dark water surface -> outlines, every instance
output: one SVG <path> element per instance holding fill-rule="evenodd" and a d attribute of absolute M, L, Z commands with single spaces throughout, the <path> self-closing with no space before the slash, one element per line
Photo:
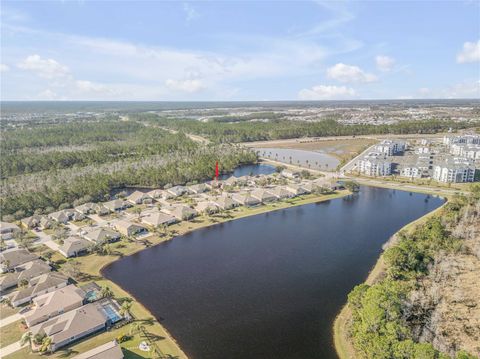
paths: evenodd
<path fill-rule="evenodd" d="M 104 275 L 128 291 L 160 320 L 176 339 L 187 355 L 194 359 L 241 358 L 286 358 L 290 359 L 325 358 L 337 358 L 332 343 L 332 323 L 351 289 L 364 280 L 380 254 L 382 244 L 401 227 L 440 206 L 444 200 L 426 195 L 379 188 L 362 187 L 359 194 L 326 202 L 295 207 L 241 219 L 196 231 L 115 262 L 104 270 Z"/>

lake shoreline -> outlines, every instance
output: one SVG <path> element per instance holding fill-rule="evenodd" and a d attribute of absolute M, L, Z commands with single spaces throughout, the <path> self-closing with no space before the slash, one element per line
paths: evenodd
<path fill-rule="evenodd" d="M 352 313 L 346 302 L 341 310 L 337 315 L 332 326 L 333 340 L 336 353 L 340 359 L 354 359 L 359 357 L 356 352 L 348 332 L 348 328 L 351 323 L 352 317 L 351 318 Z M 389 239 L 385 242 L 384 246 L 390 246 L 395 245 L 397 234 L 402 231 L 411 231 L 418 225 L 424 222 L 429 218 L 436 215 L 442 211 L 444 207 L 448 202 L 449 198 L 448 196 L 441 196 L 446 199 L 444 203 L 436 209 L 413 221 L 403 227 L 398 231 Z M 385 275 L 385 264 L 383 260 L 383 251 L 377 261 L 370 271 L 368 275 L 363 283 L 371 285 L 377 282 Z M 428 194 L 433 194 L 428 189 L 423 193 Z M 404 190 L 406 189 L 394 188 L 400 190 Z M 392 188 L 390 187 L 382 187 L 385 188 Z"/>
<path fill-rule="evenodd" d="M 134 299 L 134 304 L 136 311 L 135 316 L 156 318 L 152 328 L 170 342 L 167 346 L 174 352 L 169 354 L 176 355 L 180 358 L 188 358 L 176 340 L 160 322 L 141 302 L 137 301 L 133 295 L 114 282 L 106 278 L 103 274 L 104 269 L 112 263 L 122 258 L 136 254 L 144 250 L 172 240 L 178 237 L 197 230 L 247 217 L 299 206 L 327 201 L 344 197 L 352 193 L 347 190 L 343 190 L 327 195 L 308 195 L 292 199 L 288 201 L 282 201 L 267 205 L 250 208 L 242 208 L 240 213 L 233 213 L 233 217 L 222 218 L 215 222 L 204 219 L 200 222 L 195 222 L 193 227 L 184 225 L 193 224 L 190 222 L 184 222 L 170 227 L 179 227 L 174 236 L 170 238 L 159 238 L 159 241 L 154 243 L 148 247 L 138 247 L 133 248 L 121 256 L 115 255 L 101 256 L 95 255 L 100 261 L 97 266 L 94 264 L 91 269 L 88 269 L 89 262 L 87 258 L 91 260 L 91 256 L 83 258 L 79 256 L 77 259 L 83 267 L 85 273 L 94 277 L 102 277 L 97 280 L 101 285 L 110 287 L 116 295 L 123 297 L 126 295 Z"/>

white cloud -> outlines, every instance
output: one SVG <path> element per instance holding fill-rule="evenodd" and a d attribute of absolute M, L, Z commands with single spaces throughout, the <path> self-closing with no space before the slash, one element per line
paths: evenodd
<path fill-rule="evenodd" d="M 377 67 L 378 70 L 385 72 L 391 71 L 395 63 L 395 59 L 391 57 L 383 55 L 379 55 L 375 57 L 375 60 Z"/>
<path fill-rule="evenodd" d="M 54 100 L 59 98 L 57 94 L 53 91 L 49 89 L 46 89 L 38 94 L 36 97 L 36 99 L 43 100 Z"/>
<path fill-rule="evenodd" d="M 20 69 L 27 70 L 35 72 L 38 76 L 49 79 L 60 78 L 69 75 L 69 70 L 67 66 L 62 65 L 53 59 L 42 59 L 39 55 L 35 54 L 27 57 L 17 65 Z"/>
<path fill-rule="evenodd" d="M 205 87 L 202 83 L 202 81 L 198 79 L 176 80 L 172 79 L 168 79 L 164 82 L 168 88 L 173 90 L 178 91 L 189 93 L 194 93 L 199 91 L 205 88 Z"/>
<path fill-rule="evenodd" d="M 456 84 L 445 90 L 442 97 L 449 98 L 480 98 L 480 80 L 476 80 L 474 81 L 465 81 L 461 83 Z"/>
<path fill-rule="evenodd" d="M 0 72 L 5 72 L 10 70 L 10 67 L 8 65 L 4 64 L 0 64 Z"/>
<path fill-rule="evenodd" d="M 199 17 L 199 14 L 196 9 L 189 4 L 188 3 L 184 3 L 183 5 L 183 9 L 186 15 L 186 21 L 189 22 L 194 19 Z"/>
<path fill-rule="evenodd" d="M 419 94 L 423 96 L 429 95 L 431 92 L 432 91 L 428 88 L 424 87 L 418 90 Z"/>
<path fill-rule="evenodd" d="M 463 48 L 461 52 L 457 55 L 457 63 L 467 63 L 476 62 L 480 61 L 480 40 L 477 42 L 466 42 L 463 44 Z"/>
<path fill-rule="evenodd" d="M 327 77 L 333 79 L 337 80 L 341 82 L 372 82 L 377 80 L 377 78 L 374 74 L 367 73 L 362 70 L 357 66 L 348 65 L 341 63 L 339 63 L 327 69 Z"/>
<path fill-rule="evenodd" d="M 344 86 L 322 85 L 318 85 L 308 89 L 302 89 L 298 94 L 298 98 L 301 100 L 321 100 L 344 99 L 354 97 L 356 94 L 355 89 Z"/>

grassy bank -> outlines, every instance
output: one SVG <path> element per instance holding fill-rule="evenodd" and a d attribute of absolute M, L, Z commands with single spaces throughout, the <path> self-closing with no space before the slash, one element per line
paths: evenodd
<path fill-rule="evenodd" d="M 320 202 L 342 197 L 348 195 L 349 191 L 344 190 L 328 195 L 316 195 L 312 194 L 266 205 L 251 208 L 239 207 L 224 213 L 208 216 L 202 216 L 190 221 L 185 221 L 169 226 L 167 232 L 163 234 L 155 234 L 141 242 L 124 240 L 111 244 L 111 255 L 92 254 L 69 260 L 65 263 L 61 260 L 57 262 L 60 266 L 59 270 L 68 274 L 72 266 L 67 263 L 77 263 L 77 273 L 73 276 L 79 285 L 94 281 L 103 287 L 108 286 L 120 302 L 133 297 L 119 286 L 103 277 L 101 273 L 102 269 L 109 264 L 125 256 L 131 255 L 151 246 L 157 245 L 194 230 L 237 219 L 306 204 Z M 154 343 L 164 356 L 181 359 L 188 358 L 168 332 L 140 302 L 134 300 L 130 312 L 135 319 L 133 323 L 128 324 L 120 328 L 94 335 L 74 344 L 65 350 L 60 350 L 48 356 L 52 358 L 68 358 L 91 349 L 123 335 L 130 335 L 131 339 L 121 344 L 125 354 L 125 358 L 137 358 L 152 357 L 149 353 L 142 352 L 137 348 L 140 342 L 147 339 L 145 333 L 150 341 Z M 30 353 L 29 348 L 24 348 L 6 357 L 10 359 L 18 359 L 28 357 L 42 357 L 37 354 Z M 140 323 L 144 328 L 143 334 L 133 330 L 136 323 Z M 37 252 L 48 252 L 49 248 L 41 248 Z"/>
<path fill-rule="evenodd" d="M 336 318 L 333 325 L 334 344 L 337 353 L 340 359 L 350 359 L 359 358 L 350 339 L 349 330 L 352 320 L 352 313 L 347 303 L 345 304 Z M 406 225 L 393 236 L 393 241 L 390 242 L 390 245 L 394 243 L 397 233 L 404 231 L 408 233 L 413 232 L 416 227 L 426 222 L 431 217 L 441 213 L 446 203 L 448 203 L 449 196 L 444 196 L 447 200 L 444 204 L 435 210 Z M 364 283 L 371 285 L 380 280 L 385 274 L 386 268 L 382 253 L 374 266 L 368 275 Z M 426 191 L 422 193 L 430 193 Z"/>

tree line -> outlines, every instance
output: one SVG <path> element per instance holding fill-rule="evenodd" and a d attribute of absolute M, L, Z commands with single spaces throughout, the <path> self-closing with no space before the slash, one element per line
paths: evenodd
<path fill-rule="evenodd" d="M 474 122 L 460 122 L 443 119 L 435 119 L 414 121 L 408 120 L 392 124 L 375 125 L 371 124 L 343 124 L 333 119 L 328 119 L 312 122 L 281 119 L 272 119 L 266 122 L 250 121 L 225 122 L 221 121 L 203 122 L 190 119 L 164 118 L 154 114 L 137 114 L 136 118 L 141 121 L 189 133 L 205 136 L 217 143 L 232 143 L 258 141 L 310 137 L 341 136 L 348 136 L 378 134 L 427 134 L 441 132 L 451 129 L 456 130 L 475 126 Z"/>

